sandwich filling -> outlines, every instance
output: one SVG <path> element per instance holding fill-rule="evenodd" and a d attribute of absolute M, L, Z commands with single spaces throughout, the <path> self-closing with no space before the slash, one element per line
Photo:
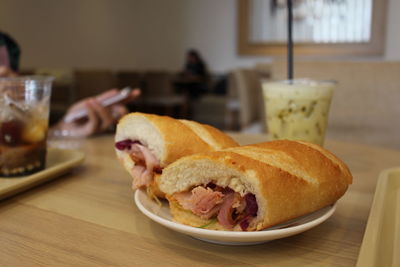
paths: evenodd
<path fill-rule="evenodd" d="M 197 186 L 188 191 L 174 193 L 172 196 L 182 208 L 189 211 L 203 219 L 211 219 L 216 218 L 219 223 L 225 228 L 231 230 L 238 224 L 244 232 L 250 224 L 251 220 L 257 216 L 258 207 L 255 195 L 251 193 L 248 193 L 243 196 L 228 187 L 222 187 L 218 186 L 213 183 L 210 183 L 205 186 Z"/>
<path fill-rule="evenodd" d="M 156 157 L 150 150 L 139 141 L 135 140 L 126 139 L 115 143 L 115 147 L 119 150 L 129 154 L 129 156 L 134 163 L 135 163 L 131 171 L 131 173 L 134 178 L 132 186 L 134 189 L 146 187 L 150 185 L 153 180 L 155 173 L 161 173 L 160 161 Z"/>

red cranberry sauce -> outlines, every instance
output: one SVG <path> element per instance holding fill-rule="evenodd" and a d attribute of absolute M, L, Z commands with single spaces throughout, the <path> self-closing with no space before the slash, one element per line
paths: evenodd
<path fill-rule="evenodd" d="M 139 141 L 135 140 L 125 139 L 126 140 L 119 141 L 115 143 L 115 148 L 122 151 L 125 150 L 129 150 L 133 144 L 138 144 L 142 145 L 143 144 Z"/>

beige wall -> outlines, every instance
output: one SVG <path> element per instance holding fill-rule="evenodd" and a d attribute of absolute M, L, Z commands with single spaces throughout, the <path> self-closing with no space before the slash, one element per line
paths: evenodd
<path fill-rule="evenodd" d="M 400 60 L 400 36 L 399 32 L 400 18 L 399 14 L 400 14 L 400 0 L 388 0 L 387 23 L 386 35 L 386 39 L 385 60 Z"/>
<path fill-rule="evenodd" d="M 179 70 L 183 63 L 185 50 L 192 47 L 197 48 L 202 52 L 211 69 L 215 71 L 223 71 L 238 67 L 251 66 L 258 62 L 271 60 L 266 57 L 239 57 L 236 53 L 236 0 L 0 0 L 0 29 L 8 32 L 17 39 L 23 50 L 22 67 L 60 67 L 132 69 L 160 69 Z M 399 0 L 389 0 L 391 7 L 388 19 L 388 31 L 386 59 L 400 59 L 400 36 L 396 33 L 400 20 L 397 15 L 400 8 Z"/>
<path fill-rule="evenodd" d="M 237 66 L 251 66 L 255 61 L 251 58 L 239 58 L 236 54 L 236 0 L 121 0 L 34 0 L 1 0 L 0 17 L 0 28 L 12 34 L 23 48 L 22 66 L 27 67 L 50 67 L 111 68 L 164 69 L 179 70 L 183 63 L 185 50 L 192 47 L 198 48 L 203 53 L 206 60 L 213 70 L 222 71 Z"/>

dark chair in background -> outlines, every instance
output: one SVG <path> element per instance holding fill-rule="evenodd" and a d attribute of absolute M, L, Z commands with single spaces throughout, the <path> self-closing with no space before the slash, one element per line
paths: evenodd
<path fill-rule="evenodd" d="M 75 95 L 74 99 L 77 100 L 87 97 L 90 97 L 101 93 L 112 88 L 117 88 L 118 84 L 116 75 L 110 70 L 76 70 L 75 73 Z"/>
<path fill-rule="evenodd" d="M 30 75 L 37 74 L 54 76 L 53 89 L 50 118 L 54 117 L 53 122 L 61 118 L 62 116 L 71 105 L 81 99 L 94 96 L 112 88 L 117 88 L 121 89 L 127 86 L 134 88 L 140 88 L 143 94 L 137 99 L 128 105 L 129 111 L 137 111 L 171 116 L 177 118 L 189 118 L 189 101 L 187 95 L 176 92 L 173 83 L 176 74 L 168 71 L 153 71 L 141 72 L 133 70 L 121 70 L 116 72 L 111 70 L 91 69 L 64 70 L 49 68 L 41 69 L 28 69 L 20 72 L 24 75 Z"/>
<path fill-rule="evenodd" d="M 119 71 L 116 73 L 116 77 L 118 82 L 118 88 L 123 88 L 127 86 L 129 86 L 133 88 L 141 88 L 143 84 L 143 74 L 142 72 L 132 71 Z"/>
<path fill-rule="evenodd" d="M 151 71 L 144 73 L 143 78 L 142 96 L 141 97 L 144 104 L 146 108 L 146 112 L 157 113 L 171 116 L 181 118 L 186 118 L 188 115 L 188 102 L 185 96 L 180 94 L 175 93 L 174 89 L 172 84 L 174 75 L 171 73 L 163 71 Z"/>
<path fill-rule="evenodd" d="M 116 76 L 118 84 L 118 88 L 122 89 L 128 86 L 132 88 L 132 89 L 137 88 L 143 88 L 143 73 L 141 72 L 129 70 L 125 70 L 121 71 L 117 71 Z M 144 111 L 145 109 L 145 104 L 143 98 L 144 97 L 140 97 L 134 101 L 126 105 L 131 112 L 136 111 Z"/>

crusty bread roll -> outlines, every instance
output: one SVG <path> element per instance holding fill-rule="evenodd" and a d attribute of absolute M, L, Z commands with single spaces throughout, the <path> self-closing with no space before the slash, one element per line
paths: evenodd
<path fill-rule="evenodd" d="M 171 212 L 174 218 L 178 222 L 196 227 L 220 230 L 249 231 L 260 230 L 312 212 L 334 203 L 344 194 L 352 180 L 352 176 L 347 166 L 339 159 L 331 153 L 317 145 L 298 141 L 281 140 L 239 147 L 230 148 L 219 151 L 196 154 L 182 158 L 165 168 L 160 178 L 159 187 L 165 194 L 170 203 Z M 230 192 L 240 196 L 236 206 L 249 206 L 253 211 L 243 215 L 246 211 L 241 207 L 241 212 L 234 208 L 230 211 L 233 218 L 230 225 L 225 222 L 221 224 L 220 216 L 226 197 Z M 208 196 L 215 201 L 216 207 L 221 209 L 210 218 L 206 214 L 211 207 L 206 208 L 205 200 Z M 195 199 L 194 190 L 202 186 L 201 198 Z M 242 200 L 246 196 L 254 196 L 256 203 L 256 210 L 252 201 Z M 217 190 L 225 192 L 223 198 L 218 200 Z M 212 198 L 210 194 L 212 190 L 216 196 Z M 247 219 L 239 218 L 246 215 Z M 183 208 L 189 204 L 190 208 Z M 217 215 L 219 220 L 214 220 Z"/>
<path fill-rule="evenodd" d="M 185 156 L 200 152 L 212 151 L 234 146 L 238 146 L 237 142 L 227 135 L 213 127 L 192 121 L 174 119 L 170 117 L 135 112 L 127 115 L 122 118 L 118 124 L 115 137 L 116 145 L 116 152 L 118 157 L 121 161 L 128 172 L 132 175 L 134 180 L 137 179 L 132 171 L 139 162 L 132 156 L 130 147 L 118 146 L 119 142 L 126 140 L 134 141 L 147 149 L 156 159 L 158 164 L 156 172 L 161 173 L 162 169 L 178 159 Z M 164 194 L 158 190 L 157 179 L 153 179 L 149 185 L 156 196 L 163 197 Z M 145 165 L 149 162 L 140 162 Z"/>

